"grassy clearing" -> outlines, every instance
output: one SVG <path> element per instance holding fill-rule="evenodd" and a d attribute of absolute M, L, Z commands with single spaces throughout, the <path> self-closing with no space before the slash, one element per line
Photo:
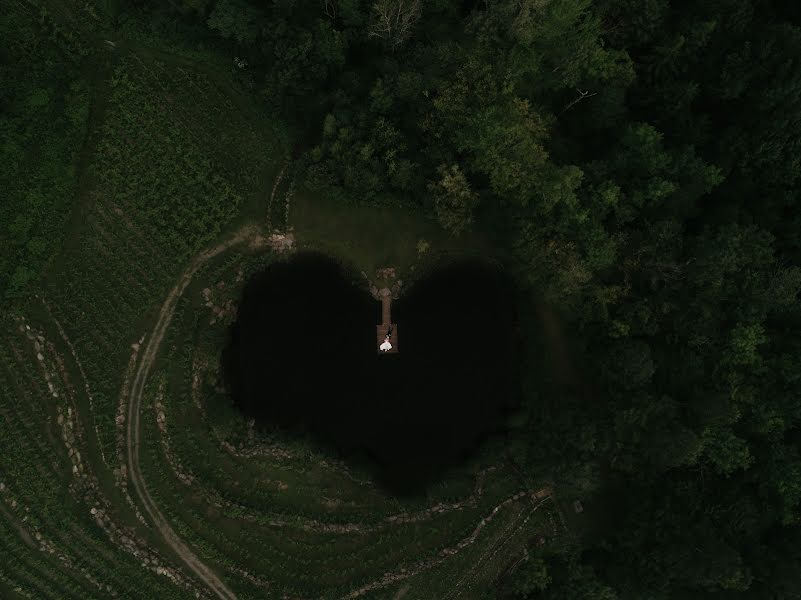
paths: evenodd
<path fill-rule="evenodd" d="M 83 123 L 89 137 L 76 158 L 72 198 L 59 212 L 71 224 L 62 253 L 51 262 L 38 296 L 19 310 L 26 322 L 0 316 L 0 542 L 8 555 L 0 569 L 0 596 L 28 598 L 188 598 L 204 593 L 151 527 L 140 524 L 135 504 L 128 501 L 120 449 L 120 393 L 143 335 L 149 332 L 163 299 L 189 261 L 202 249 L 245 222 L 293 228 L 301 247 L 329 252 L 372 277 L 377 267 L 392 266 L 407 280 L 440 255 L 489 252 L 478 234 L 452 240 L 434 223 L 401 210 L 345 207 L 303 192 L 290 163 L 280 182 L 277 175 L 287 162 L 287 134 L 240 93 L 229 69 L 215 59 L 199 66 L 191 51 L 176 56 L 143 48 L 144 36 L 107 48 L 92 37 L 92 62 L 82 66 L 95 88 Z M 213 311 L 234 302 L 247 276 L 277 258 L 268 251 L 235 248 L 213 259 L 198 273 L 180 301 L 145 391 L 141 459 L 147 487 L 179 536 L 243 598 L 341 598 L 364 586 L 366 598 L 388 598 L 398 586 L 381 580 L 387 572 L 400 574 L 409 598 L 438 598 L 448 583 L 473 570 L 482 552 L 492 551 L 510 518 L 505 507 L 463 551 L 441 560 L 442 553 L 470 537 L 480 522 L 522 488 L 514 472 L 480 457 L 418 498 L 397 500 L 373 486 L 366 471 L 346 465 L 307 440 L 257 433 L 230 407 L 218 385 L 217 362 L 232 315 Z M 108 15 L 104 8 L 54 3 L 53 14 L 80 33 L 97 36 Z M 491 560 L 476 584 L 479 590 L 499 572 L 502 561 Z M 519 554 L 519 538 L 508 545 L 509 556 Z"/>
<path fill-rule="evenodd" d="M 337 256 L 373 278 L 376 268 L 394 266 L 400 277 L 410 278 L 430 260 L 449 255 L 491 255 L 489 243 L 478 233 L 466 234 L 458 238 L 450 237 L 436 222 L 424 218 L 421 214 L 394 207 L 365 207 L 340 204 L 333 199 L 317 197 L 302 189 L 296 194 L 290 209 L 290 221 L 303 247 L 319 250 Z"/>

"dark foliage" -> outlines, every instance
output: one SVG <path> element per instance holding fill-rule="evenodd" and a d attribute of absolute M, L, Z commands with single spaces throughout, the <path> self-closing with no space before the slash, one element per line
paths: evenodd
<path fill-rule="evenodd" d="M 530 371 L 547 375 L 527 387 L 527 423 L 514 430 L 512 453 L 525 475 L 551 479 L 563 500 L 583 499 L 586 517 L 572 543 L 532 547 L 529 560 L 498 584 L 499 598 L 608 599 L 724 598 L 789 600 L 801 598 L 801 348 L 799 298 L 801 278 L 801 11 L 796 3 L 770 0 L 493 0 L 484 2 L 361 0 L 173 0 L 168 4 L 154 1 L 134 10 L 158 22 L 179 19 L 206 42 L 244 60 L 243 74 L 258 95 L 299 127 L 308 182 L 344 202 L 406 204 L 432 215 L 453 232 L 476 226 L 498 241 L 520 281 L 535 291 L 526 310 L 543 302 L 555 307 L 570 351 L 572 382 L 548 376 L 540 357 L 530 357 Z M 13 128 L 47 110 L 77 132 L 82 120 L 83 90 L 65 76 L 42 88 L 33 74 L 14 83 L 22 91 L 0 125 Z M 45 254 L 10 239 L 30 225 L 22 218 L 5 222 L 2 243 L 18 256 L 31 251 L 34 271 Z M 22 148 L 4 149 L 11 175 L 26 153 Z M 1 288 L 29 277 L 1 267 Z"/>
<path fill-rule="evenodd" d="M 206 22 L 251 58 L 259 89 L 272 103 L 294 105 L 287 115 L 304 121 L 309 149 L 305 156 L 311 183 L 346 202 L 409 203 L 431 213 L 454 232 L 471 225 L 485 230 L 513 255 L 513 268 L 543 301 L 556 307 L 572 352 L 575 382 L 542 384 L 528 396 L 529 426 L 514 431 L 514 456 L 526 473 L 553 478 L 564 499 L 583 498 L 589 533 L 563 549 L 533 550 L 529 561 L 499 585 L 499 596 L 525 598 L 665 598 L 686 597 L 799 598 L 801 564 L 792 540 L 797 539 L 801 482 L 799 439 L 801 349 L 797 332 L 801 226 L 798 208 L 801 144 L 801 40 L 797 12 L 769 2 L 730 0 L 711 2 L 553 0 L 549 2 L 423 3 L 406 30 L 379 36 L 374 28 L 387 4 L 413 12 L 413 3 L 235 4 L 227 0 L 207 7 Z"/>

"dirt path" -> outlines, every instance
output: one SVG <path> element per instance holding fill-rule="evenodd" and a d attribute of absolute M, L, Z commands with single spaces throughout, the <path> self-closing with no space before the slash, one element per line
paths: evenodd
<path fill-rule="evenodd" d="M 126 447 L 129 480 L 146 513 L 165 542 L 213 594 L 224 600 L 234 600 L 237 596 L 207 565 L 202 562 L 172 528 L 146 488 L 140 464 L 140 440 L 141 406 L 146 382 L 180 298 L 196 273 L 207 261 L 237 244 L 250 241 L 252 245 L 264 242 L 257 227 L 249 226 L 241 229 L 225 241 L 201 253 L 191 262 L 167 296 L 160 310 L 156 324 L 148 336 L 130 384 L 127 418 Z M 443 550 L 437 557 L 394 572 L 387 573 L 382 577 L 351 592 L 342 598 L 357 598 L 373 590 L 401 581 L 437 565 L 475 542 L 479 534 L 502 508 L 527 496 L 539 501 L 528 513 L 535 511 L 544 503 L 541 494 L 529 492 L 520 492 L 503 501 L 481 520 L 472 533 L 453 547 Z M 398 590 L 398 594 L 403 597 L 409 587 Z M 512 522 L 516 525 L 520 524 L 519 515 Z"/>
<path fill-rule="evenodd" d="M 225 600 L 231 600 L 237 597 L 210 568 L 201 561 L 173 530 L 147 490 L 141 470 L 139 453 L 140 445 L 140 408 L 147 379 L 175 310 L 178 301 L 194 275 L 205 262 L 236 244 L 257 238 L 258 230 L 254 227 L 245 227 L 227 240 L 203 252 L 195 258 L 166 297 L 161 309 L 156 323 L 147 340 L 131 384 L 128 408 L 126 446 L 129 479 L 148 516 L 164 540 L 202 582 L 218 597 Z"/>

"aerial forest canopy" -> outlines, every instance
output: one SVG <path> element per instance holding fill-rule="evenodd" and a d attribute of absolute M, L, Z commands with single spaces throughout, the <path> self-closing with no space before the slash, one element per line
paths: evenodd
<path fill-rule="evenodd" d="M 288 131 L 292 157 L 308 191 L 348 207 L 398 207 L 426 216 L 455 239 L 475 232 L 492 241 L 509 272 L 528 290 L 521 323 L 532 351 L 527 354 L 523 405 L 511 423 L 504 449 L 524 478 L 552 481 L 556 496 L 582 502 L 584 512 L 569 515 L 571 535 L 550 544 L 530 543 L 527 560 L 500 581 L 487 598 L 584 600 L 702 598 L 801 600 L 801 3 L 778 0 L 506 0 L 142 0 L 99 11 L 99 39 L 139 38 L 155 48 L 195 48 L 224 58 L 252 101 L 281 120 Z M 61 65 L 8 19 L 1 24 L 0 155 L 0 292 L 9 304 L 30 297 L 61 246 L 88 116 L 88 88 L 80 52 Z M 197 217 L 224 221 L 240 200 L 225 184 L 212 182 L 223 205 L 197 208 Z M 184 260 L 211 238 L 196 238 L 179 255 Z M 544 312 L 560 339 L 541 331 Z"/>

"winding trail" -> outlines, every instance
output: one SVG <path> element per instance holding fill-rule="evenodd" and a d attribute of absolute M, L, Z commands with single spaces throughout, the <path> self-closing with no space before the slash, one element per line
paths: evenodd
<path fill-rule="evenodd" d="M 205 262 L 236 244 L 255 239 L 258 235 L 258 228 L 247 225 L 227 240 L 199 254 L 190 264 L 167 296 L 160 310 L 156 324 L 148 338 L 130 387 L 127 421 L 126 447 L 129 479 L 148 516 L 164 540 L 190 569 L 215 595 L 224 600 L 232 600 L 237 597 L 214 572 L 197 557 L 172 528 L 147 490 L 142 473 L 139 454 L 140 446 L 140 410 L 145 384 L 175 310 L 178 301 L 195 274 Z"/>
<path fill-rule="evenodd" d="M 163 302 L 155 325 L 147 337 L 129 386 L 124 386 L 120 394 L 128 396 L 126 442 L 126 456 L 129 480 L 142 506 L 158 532 L 166 543 L 204 585 L 217 597 L 223 600 L 236 600 L 236 595 L 190 548 L 173 529 L 148 491 L 140 465 L 141 411 L 142 400 L 147 380 L 175 311 L 178 301 L 199 269 L 209 260 L 235 245 L 249 241 L 253 247 L 264 242 L 258 226 L 245 226 L 226 240 L 196 256 L 184 271 Z M 528 490 L 516 494 L 504 500 L 480 521 L 471 533 L 452 547 L 444 549 L 435 557 L 386 573 L 381 577 L 354 590 L 342 597 L 342 600 L 355 599 L 369 592 L 402 581 L 438 565 L 475 542 L 481 532 L 495 517 L 499 510 L 528 496 L 534 504 L 532 508 L 517 515 L 512 521 L 514 534 L 528 521 L 528 517 L 551 497 L 545 489 L 535 492 Z M 402 598 L 410 588 L 403 586 L 396 597 Z M 500 546 L 504 545 L 513 534 L 507 534 L 500 541 Z M 479 477 L 477 484 L 479 494 L 483 483 L 483 477 Z"/>

